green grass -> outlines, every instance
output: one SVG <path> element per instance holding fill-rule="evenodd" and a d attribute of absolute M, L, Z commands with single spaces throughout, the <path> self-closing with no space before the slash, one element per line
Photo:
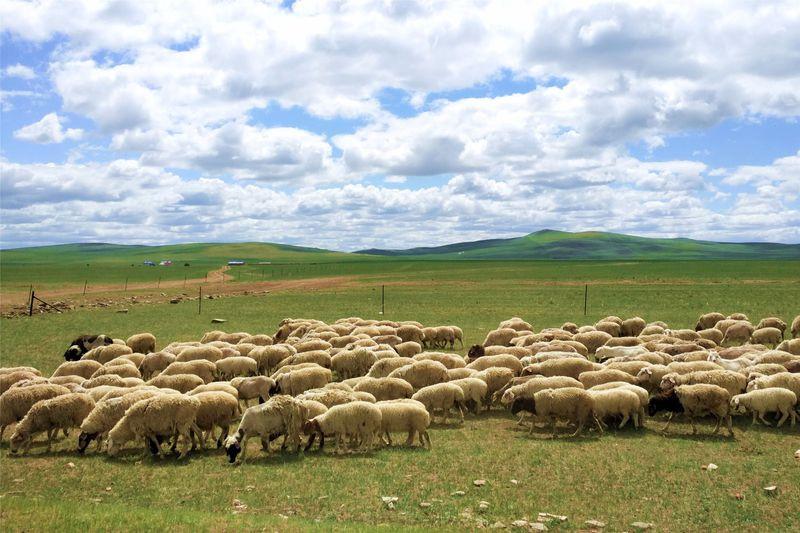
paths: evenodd
<path fill-rule="evenodd" d="M 433 451 L 394 449 L 343 457 L 324 454 L 262 456 L 253 443 L 248 464 L 232 469 L 217 451 L 192 454 L 186 463 L 146 458 L 138 448 L 116 460 L 90 453 L 84 458 L 74 454 L 74 433 L 49 455 L 36 446 L 29 457 L 9 458 L 5 443 L 0 451 L 0 515 L 5 530 L 84 529 L 204 530 L 342 528 L 364 530 L 382 524 L 389 528 L 475 528 L 475 517 L 504 524 L 542 512 L 568 515 L 569 521 L 550 529 L 578 530 L 586 519 L 604 520 L 612 531 L 627 529 L 632 521 L 654 522 L 658 530 L 795 530 L 798 517 L 794 502 L 800 500 L 800 471 L 792 455 L 799 446 L 798 429 L 751 428 L 745 419 L 737 423 L 735 439 L 689 436 L 688 424 L 674 424 L 674 435 L 664 438 L 653 430 L 663 422 L 650 420 L 646 431 L 623 430 L 598 437 L 550 440 L 541 432 L 530 438 L 507 413 L 496 411 L 453 427 L 432 428 Z M 754 319 L 773 314 L 789 320 L 800 311 L 800 269 L 797 262 L 599 263 L 454 263 L 435 262 L 423 267 L 413 260 L 393 263 L 395 270 L 365 271 L 348 287 L 205 300 L 201 316 L 194 302 L 132 306 L 125 316 L 107 308 L 0 321 L 0 365 L 30 364 L 48 373 L 57 366 L 68 342 L 78 333 L 94 331 L 121 337 L 140 331 L 153 331 L 161 345 L 172 340 L 198 339 L 214 317 L 227 318 L 226 331 L 272 332 L 283 317 L 313 317 L 328 321 L 353 315 L 379 319 L 381 283 L 386 286 L 386 319 L 417 319 L 427 324 L 459 324 L 465 331 L 465 344 L 477 342 L 501 320 L 518 314 L 542 328 L 570 321 L 589 324 L 608 314 L 665 320 L 674 327 L 691 327 L 698 314 L 709 310 L 742 311 Z M 588 316 L 583 316 L 583 281 L 591 281 Z M 396 510 L 385 509 L 380 496 L 399 496 Z M 246 513 L 232 515 L 233 498 L 248 504 Z M 761 488 L 774 483 L 780 488 L 777 497 L 766 496 Z M 699 467 L 712 461 L 720 467 L 716 472 L 704 472 Z M 485 515 L 477 512 L 480 499 L 491 503 Z M 473 487 L 473 479 L 487 479 L 485 488 Z M 450 496 L 454 490 L 465 490 L 465 497 Z M 420 501 L 433 502 L 429 509 L 419 507 Z M 711 431 L 707 422 L 701 424 L 701 433 Z M 474 518 L 464 518 L 468 507 Z"/>

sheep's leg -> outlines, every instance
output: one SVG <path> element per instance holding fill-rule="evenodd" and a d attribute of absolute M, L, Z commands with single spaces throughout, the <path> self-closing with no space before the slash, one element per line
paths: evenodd
<path fill-rule="evenodd" d="M 7 426 L 6 425 L 2 425 L 1 427 L 0 425 L 0 441 L 2 441 L 2 436 Z"/>
<path fill-rule="evenodd" d="M 448 419 L 449 409 L 443 408 L 442 407 L 443 415 L 443 423 L 446 424 Z"/>
<path fill-rule="evenodd" d="M 240 443 L 241 452 L 240 453 L 237 459 L 239 463 L 244 463 L 245 458 L 247 449 L 247 442 L 249 438 L 249 434 L 245 434 Z"/>
<path fill-rule="evenodd" d="M 405 446 L 412 446 L 413 444 L 415 433 L 416 433 L 414 429 L 410 429 L 405 444 Z"/>
<path fill-rule="evenodd" d="M 671 422 L 674 416 L 674 413 L 670 413 L 666 424 L 660 431 L 662 432 L 660 433 L 665 433 Z"/>
<path fill-rule="evenodd" d="M 763 424 L 767 426 L 771 426 L 771 425 L 765 418 L 765 414 L 767 414 L 763 412 L 759 412 L 758 415 L 759 419 Z"/>
<path fill-rule="evenodd" d="M 552 437 L 555 438 L 556 436 L 556 423 L 557 421 L 555 416 L 552 416 L 551 418 L 552 432 Z"/>
<path fill-rule="evenodd" d="M 641 407 L 638 413 L 638 420 L 637 427 L 642 428 L 640 427 L 644 427 L 645 414 L 644 407 Z"/>
<path fill-rule="evenodd" d="M 797 416 L 794 411 L 795 410 L 790 409 L 789 412 L 791 417 L 790 426 L 793 427 L 795 426 L 795 421 L 796 423 Z"/>
<path fill-rule="evenodd" d="M 752 420 L 751 425 L 755 425 L 756 423 L 756 418 L 757 416 L 756 411 L 753 411 L 752 414 Z"/>
<path fill-rule="evenodd" d="M 592 416 L 595 423 L 595 424 L 599 430 L 601 435 L 603 434 L 603 428 L 599 420 L 596 415 L 593 414 Z"/>
<path fill-rule="evenodd" d="M 733 436 L 734 434 L 732 427 L 732 417 L 730 414 L 726 415 L 726 421 L 728 429 L 729 435 L 729 436 Z"/>
<path fill-rule="evenodd" d="M 630 420 L 630 416 L 628 413 L 624 413 L 624 415 L 621 422 L 618 427 L 618 429 L 620 429 Z"/>
<path fill-rule="evenodd" d="M 693 416 L 689 415 L 689 419 L 692 427 L 692 433 L 693 435 L 697 433 L 697 429 L 694 418 Z"/>
<path fill-rule="evenodd" d="M 777 422 L 777 427 L 781 427 L 786 420 L 789 416 L 789 412 L 782 412 L 782 415 L 778 423 Z"/>
<path fill-rule="evenodd" d="M 460 421 L 463 425 L 464 421 L 464 413 L 463 409 L 461 405 L 457 405 L 460 417 Z"/>

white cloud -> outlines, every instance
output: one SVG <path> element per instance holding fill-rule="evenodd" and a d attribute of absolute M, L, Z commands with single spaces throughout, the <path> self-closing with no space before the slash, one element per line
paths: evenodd
<path fill-rule="evenodd" d="M 14 137 L 24 141 L 42 144 L 60 143 L 66 140 L 79 140 L 83 135 L 83 130 L 70 128 L 64 129 L 61 122 L 62 120 L 55 112 L 46 115 L 36 122 L 23 127 L 14 132 Z"/>
<path fill-rule="evenodd" d="M 4 69 L 4 75 L 10 77 L 14 77 L 26 80 L 34 79 L 36 75 L 33 69 L 27 66 L 18 63 L 13 65 L 10 65 Z"/>

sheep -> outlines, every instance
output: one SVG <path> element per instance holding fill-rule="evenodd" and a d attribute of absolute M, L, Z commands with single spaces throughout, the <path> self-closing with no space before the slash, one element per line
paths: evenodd
<path fill-rule="evenodd" d="M 315 363 L 309 363 L 300 363 L 293 365 L 287 365 L 280 368 L 275 371 L 270 377 L 274 380 L 278 378 L 278 376 L 297 370 L 308 368 L 323 368 Z"/>
<path fill-rule="evenodd" d="M 161 374 L 148 381 L 147 384 L 160 388 L 165 388 L 177 390 L 183 393 L 188 392 L 200 385 L 205 383 L 203 379 L 196 375 L 192 374 Z"/>
<path fill-rule="evenodd" d="M 745 358 L 741 358 L 730 360 L 721 358 L 717 352 L 711 351 L 707 357 L 708 361 L 716 364 L 726 370 L 741 372 L 752 365 L 752 361 Z"/>
<path fill-rule="evenodd" d="M 502 388 L 493 394 L 493 401 L 499 400 L 501 405 L 506 406 L 510 405 L 516 398 L 525 397 L 532 397 L 535 393 L 548 388 L 560 388 L 571 387 L 584 388 L 584 385 L 576 379 L 564 376 L 547 377 L 535 376 L 523 376 L 525 377 L 514 378 Z"/>
<path fill-rule="evenodd" d="M 279 375 L 275 380 L 275 385 L 270 391 L 271 395 L 276 393 L 287 394 L 291 396 L 295 396 L 310 389 L 319 388 L 324 386 L 332 380 L 331 370 L 320 367 L 314 368 L 304 368 Z"/>
<path fill-rule="evenodd" d="M 697 371 L 705 371 L 718 370 L 722 367 L 715 362 L 704 360 L 697 361 L 692 361 L 688 362 L 674 361 L 667 364 L 668 371 L 680 374 L 686 374 Z"/>
<path fill-rule="evenodd" d="M 786 372 L 788 373 L 780 373 L 768 376 L 759 376 L 749 382 L 747 386 L 747 392 L 755 390 L 778 387 L 790 390 L 800 397 L 800 375 Z"/>
<path fill-rule="evenodd" d="M 139 366 L 139 370 L 143 379 L 149 379 L 166 368 L 176 360 L 177 356 L 166 351 L 161 351 L 148 354 L 147 353 Z"/>
<path fill-rule="evenodd" d="M 121 387 L 126 387 L 125 383 L 120 376 L 109 374 L 91 378 L 82 382 L 81 385 L 84 389 L 88 389 L 106 385 Z"/>
<path fill-rule="evenodd" d="M 578 380 L 583 384 L 586 389 L 609 382 L 615 382 L 620 381 L 633 384 L 635 382 L 635 378 L 630 374 L 620 370 L 610 369 L 602 369 L 604 370 L 583 372 L 578 376 Z"/>
<path fill-rule="evenodd" d="M 800 360 L 794 360 L 792 361 L 788 361 L 781 364 L 788 372 L 795 373 L 800 373 Z M 769 372 L 764 372 L 767 373 Z"/>
<path fill-rule="evenodd" d="M 400 343 L 394 345 L 394 349 L 399 356 L 409 358 L 422 352 L 422 347 L 419 343 L 412 341 L 408 341 Z"/>
<path fill-rule="evenodd" d="M 795 338 L 800 337 L 800 315 L 797 315 L 793 320 L 791 326 L 791 330 L 792 338 Z"/>
<path fill-rule="evenodd" d="M 236 332 L 234 333 L 227 333 L 220 336 L 217 340 L 222 342 L 226 342 L 232 344 L 236 344 L 246 338 L 252 336 L 246 332 Z"/>
<path fill-rule="evenodd" d="M 443 364 L 447 369 L 462 368 L 466 366 L 466 363 L 463 357 L 455 354 L 450 354 L 434 352 L 422 352 L 412 357 L 414 361 L 431 360 L 437 361 Z"/>
<path fill-rule="evenodd" d="M 302 401 L 288 396 L 276 396 L 262 404 L 250 407 L 245 411 L 236 432 L 225 440 L 223 444 L 230 463 L 243 463 L 246 456 L 246 448 L 248 439 L 254 436 L 260 436 L 263 450 L 269 453 L 269 442 L 282 435 L 284 436 L 284 446 L 288 440 L 295 446 L 295 451 L 299 451 L 300 443 L 300 436 L 307 411 Z"/>
<path fill-rule="evenodd" d="M 745 376 L 736 372 L 725 370 L 714 370 L 710 371 L 699 371 L 693 372 L 683 375 L 672 373 L 665 375 L 662 379 L 660 386 L 663 391 L 681 385 L 706 384 L 711 384 L 719 386 L 725 389 L 732 396 L 745 390 L 747 384 Z"/>
<path fill-rule="evenodd" d="M 112 344 L 113 340 L 109 335 L 81 335 L 70 343 L 70 345 L 64 354 L 65 361 L 76 361 L 81 359 L 81 357 L 89 351 L 100 346 L 106 346 Z"/>
<path fill-rule="evenodd" d="M 727 327 L 721 345 L 729 345 L 734 342 L 741 344 L 747 343 L 750 340 L 754 330 L 753 326 L 746 322 L 739 321 Z"/>
<path fill-rule="evenodd" d="M 615 322 L 606 321 L 602 321 L 595 324 L 595 328 L 597 331 L 604 332 L 608 334 L 612 337 L 619 337 L 621 334 L 621 325 Z"/>
<path fill-rule="evenodd" d="M 427 430 L 431 421 L 430 415 L 423 404 L 412 400 L 393 400 L 389 401 L 379 401 L 375 405 L 381 412 L 380 434 L 385 436 L 388 444 L 392 445 L 390 433 L 395 432 L 406 432 L 408 436 L 405 445 L 410 447 L 413 443 L 414 436 L 418 435 L 419 444 L 424 447 L 426 442 L 430 450 L 431 446 L 430 437 Z"/>
<path fill-rule="evenodd" d="M 503 355 L 489 355 L 479 358 L 467 365 L 467 368 L 473 369 L 481 371 L 491 367 L 502 367 L 509 368 L 515 375 L 519 375 L 523 369 L 522 364 L 517 357 L 507 354 Z"/>
<path fill-rule="evenodd" d="M 415 342 L 421 345 L 424 343 L 424 333 L 421 327 L 418 327 L 414 325 L 401 325 L 397 329 L 395 334 L 402 339 L 403 342 Z"/>
<path fill-rule="evenodd" d="M 358 348 L 354 350 L 348 350 L 338 353 L 331 358 L 331 369 L 334 370 L 340 379 L 344 379 L 366 375 L 370 368 L 378 360 L 374 353 L 364 348 Z"/>
<path fill-rule="evenodd" d="M 620 336 L 608 340 L 604 346 L 609 347 L 633 347 L 638 346 L 644 343 L 644 341 L 638 337 L 632 336 Z"/>
<path fill-rule="evenodd" d="M 319 339 L 311 339 L 294 345 L 295 350 L 299 353 L 310 351 L 324 351 L 328 350 L 333 347 L 329 342 Z"/>
<path fill-rule="evenodd" d="M 673 356 L 673 362 L 703 362 L 707 361 L 709 351 L 702 349 L 687 351 Z M 666 351 L 670 351 L 667 347 Z"/>
<path fill-rule="evenodd" d="M 589 354 L 594 354 L 599 347 L 603 346 L 606 342 L 612 338 L 612 335 L 602 331 L 588 331 L 590 332 L 585 332 L 574 335 L 573 339 L 585 346 Z"/>
<path fill-rule="evenodd" d="M 611 382 L 594 386 L 589 390 L 598 391 L 616 389 L 625 389 L 634 392 L 638 397 L 639 401 L 638 422 L 637 427 L 643 427 L 645 414 L 649 399 L 649 393 L 645 388 L 625 382 Z"/>
<path fill-rule="evenodd" d="M 273 344 L 273 339 L 269 335 L 263 334 L 259 334 L 255 335 L 250 335 L 241 339 L 238 344 L 246 343 L 249 344 L 253 344 L 257 346 L 265 346 Z"/>
<path fill-rule="evenodd" d="M 392 358 L 382 359 L 375 362 L 370 368 L 367 374 L 367 377 L 379 378 L 386 377 L 394 370 L 413 363 L 414 359 L 407 357 L 396 357 Z"/>
<path fill-rule="evenodd" d="M 340 389 L 332 389 L 325 388 L 321 389 L 313 389 L 306 392 L 299 396 L 300 399 L 307 400 L 313 400 L 323 404 L 324 405 L 329 408 L 335 405 L 339 405 L 359 400 L 359 398 L 354 391 L 348 391 Z"/>
<path fill-rule="evenodd" d="M 223 380 L 227 380 L 241 376 L 253 376 L 257 374 L 257 364 L 255 360 L 251 358 L 242 356 L 225 358 L 217 361 L 216 366 L 217 375 Z"/>
<path fill-rule="evenodd" d="M 800 360 L 800 357 L 781 350 L 773 350 L 757 354 L 746 354 L 746 356 L 753 359 L 755 363 L 773 363 L 782 364 L 791 361 Z"/>
<path fill-rule="evenodd" d="M 112 360 L 120 356 L 134 353 L 127 345 L 111 344 L 99 346 L 88 351 L 81 357 L 82 361 L 88 359 L 97 361 L 102 364 Z"/>
<path fill-rule="evenodd" d="M 287 344 L 273 344 L 275 345 L 262 346 L 252 350 L 248 355 L 257 361 L 258 370 L 260 374 L 268 374 L 274 371 L 279 363 L 287 358 L 297 354 L 296 350 L 291 346 Z"/>
<path fill-rule="evenodd" d="M 512 329 L 516 331 L 533 331 L 533 325 L 518 317 L 513 317 L 509 319 L 504 321 L 499 324 L 499 329 L 507 328 Z"/>
<path fill-rule="evenodd" d="M 692 427 L 692 434 L 696 434 L 697 430 L 694 418 L 698 416 L 703 416 L 709 414 L 713 415 L 718 419 L 712 434 L 717 434 L 723 419 L 726 421 L 729 435 L 733 436 L 732 422 L 730 412 L 730 403 L 731 395 L 726 389 L 712 384 L 700 383 L 702 384 L 681 385 L 674 388 L 672 392 L 650 399 L 649 408 L 650 417 L 660 410 L 668 410 L 670 414 L 666 424 L 660 432 L 665 433 L 675 414 L 682 413 L 689 417 Z"/>
<path fill-rule="evenodd" d="M 631 357 L 647 353 L 649 351 L 643 346 L 638 345 L 636 346 L 604 346 L 598 347 L 595 352 L 595 359 L 601 362 L 605 360 L 617 357 Z"/>
<path fill-rule="evenodd" d="M 746 314 L 736 312 L 738 313 L 733 313 L 726 318 L 731 319 L 739 321 L 748 321 L 749 323 L 749 319 Z"/>
<path fill-rule="evenodd" d="M 555 389 L 546 389 L 535 393 L 532 398 L 528 397 L 521 397 L 514 400 L 511 405 L 511 410 L 514 415 L 524 410 L 536 416 L 550 420 L 552 429 L 552 436 L 556 437 L 556 423 L 559 418 L 567 420 L 577 424 L 577 430 L 570 436 L 575 437 L 581 433 L 586 422 L 591 418 L 601 433 L 603 432 L 602 427 L 594 414 L 594 401 L 590 393 L 580 388 L 568 387 Z M 530 431 L 532 433 L 534 425 L 532 423 Z"/>
<path fill-rule="evenodd" d="M 17 425 L 10 441 L 10 449 L 13 454 L 21 448 L 24 454 L 29 451 L 33 439 L 36 434 L 47 431 L 47 451 L 51 451 L 52 439 L 60 428 L 66 433 L 70 428 L 79 426 L 95 406 L 95 402 L 85 393 L 69 393 L 36 402 Z"/>
<path fill-rule="evenodd" d="M 796 339 L 786 340 L 780 343 L 775 350 L 784 351 L 794 355 L 800 355 L 800 338 L 794 338 Z"/>
<path fill-rule="evenodd" d="M 527 347 L 517 346 L 506 347 L 502 346 L 491 346 L 484 349 L 484 356 L 504 355 L 511 354 L 518 358 L 524 357 L 532 354 L 534 352 Z M 470 363 L 475 359 L 471 358 Z"/>
<path fill-rule="evenodd" d="M 0 395 L 17 383 L 24 380 L 29 380 L 39 378 L 37 375 L 27 371 L 17 371 L 11 373 L 0 375 Z"/>
<path fill-rule="evenodd" d="M 772 412 L 780 413 L 781 417 L 776 427 L 780 427 L 790 417 L 790 426 L 794 427 L 797 416 L 794 409 L 797 402 L 797 395 L 792 391 L 782 388 L 764 388 L 733 396 L 730 401 L 731 410 L 740 413 L 752 412 L 752 424 L 756 423 L 756 417 L 767 426 L 771 426 L 764 417 L 765 413 Z"/>
<path fill-rule="evenodd" d="M 458 409 L 460 420 L 463 424 L 464 419 L 463 414 L 465 398 L 462 388 L 457 385 L 449 383 L 439 383 L 421 388 L 411 398 L 424 404 L 433 419 L 435 416 L 436 409 L 441 409 L 443 416 L 443 423 L 447 423 L 448 413 L 454 407 Z"/>
<path fill-rule="evenodd" d="M 192 396 L 207 392 L 223 392 L 228 394 L 238 401 L 239 397 L 237 389 L 228 382 L 219 381 L 221 382 L 214 382 L 207 384 L 200 385 L 185 394 Z"/>
<path fill-rule="evenodd" d="M 72 375 L 76 376 L 80 376 L 88 380 L 98 369 L 102 367 L 102 364 L 93 360 L 80 360 L 78 361 L 68 361 L 63 363 L 56 368 L 51 377 L 68 376 Z"/>
<path fill-rule="evenodd" d="M 483 347 L 494 346 L 510 346 L 512 341 L 517 335 L 517 330 L 510 328 L 500 328 L 500 329 L 489 331 L 482 344 Z"/>
<path fill-rule="evenodd" d="M 768 327 L 772 327 L 778 329 L 781 333 L 781 338 L 783 339 L 787 326 L 787 324 L 781 319 L 777 317 L 766 317 L 759 321 L 755 328 L 757 330 Z"/>
<path fill-rule="evenodd" d="M 763 327 L 752 332 L 750 339 L 751 343 L 776 346 L 782 342 L 783 334 L 780 329 L 773 327 Z"/>
<path fill-rule="evenodd" d="M 60 376 L 58 377 L 52 377 L 48 379 L 49 383 L 66 386 L 71 385 L 79 386 L 85 379 L 79 376 Z"/>
<path fill-rule="evenodd" d="M 343 348 L 348 345 L 358 340 L 356 336 L 352 335 L 342 335 L 344 336 L 333 337 L 328 341 L 333 347 L 333 349 L 338 348 Z"/>
<path fill-rule="evenodd" d="M 617 361 L 606 364 L 605 369 L 619 370 L 636 377 L 643 367 L 645 368 L 651 365 L 648 361 L 631 360 L 629 361 Z"/>
<path fill-rule="evenodd" d="M 531 365 L 523 369 L 522 375 L 529 375 L 540 374 L 544 376 L 568 376 L 577 379 L 581 373 L 590 371 L 601 370 L 602 366 L 584 359 L 575 357 L 577 358 L 555 359 Z"/>
<path fill-rule="evenodd" d="M 299 352 L 295 355 L 285 358 L 278 366 L 279 368 L 286 365 L 290 365 L 311 362 L 325 368 L 331 368 L 331 356 L 327 351 L 315 350 L 313 351 Z"/>
<path fill-rule="evenodd" d="M 621 328 L 621 332 L 623 336 L 637 337 L 642 331 L 646 326 L 646 322 L 640 317 L 634 317 L 626 319 L 622 323 Z"/>
<path fill-rule="evenodd" d="M 117 455 L 124 444 L 136 438 L 145 438 L 152 453 L 160 453 L 160 447 L 156 438 L 161 437 L 170 437 L 177 435 L 176 445 L 183 436 L 183 444 L 180 450 L 179 459 L 187 456 L 190 440 L 194 442 L 191 432 L 200 433 L 195 421 L 201 402 L 195 397 L 182 395 L 160 394 L 150 398 L 142 399 L 130 407 L 125 414 L 109 432 L 107 444 L 107 454 L 112 457 Z"/>
<path fill-rule="evenodd" d="M 598 421 L 603 425 L 605 417 L 614 416 L 621 416 L 622 419 L 618 427 L 620 429 L 632 418 L 635 426 L 639 426 L 639 413 L 641 408 L 639 396 L 635 392 L 621 388 L 614 388 L 605 390 L 588 390 L 594 402 L 594 413 Z"/>
<path fill-rule="evenodd" d="M 128 338 L 124 343 L 135 353 L 147 354 L 156 351 L 156 340 L 155 336 L 149 333 L 139 333 Z"/>
<path fill-rule="evenodd" d="M 176 360 L 164 369 L 157 377 L 184 374 L 190 374 L 200 377 L 205 384 L 214 381 L 217 370 L 216 364 L 210 361 L 202 359 L 197 360 L 185 361 Z"/>
<path fill-rule="evenodd" d="M 446 382 L 448 378 L 447 373 L 447 368 L 441 363 L 437 361 L 427 360 L 422 361 L 416 361 L 411 364 L 393 370 L 387 377 L 398 378 L 403 379 L 409 383 L 417 390 L 430 385 Z"/>
<path fill-rule="evenodd" d="M 205 448 L 209 436 L 213 436 L 214 428 L 219 427 L 221 432 L 216 444 L 217 448 L 221 447 L 223 441 L 228 437 L 229 427 L 240 414 L 238 398 L 226 392 L 218 391 L 209 391 L 191 395 L 200 402 L 194 422 L 201 433 L 200 439 L 201 447 Z"/>
<path fill-rule="evenodd" d="M 219 340 L 222 336 L 226 334 L 224 331 L 218 330 L 212 330 L 214 331 L 205 332 L 202 337 L 200 342 L 203 344 L 209 343 L 210 342 Z"/>
<path fill-rule="evenodd" d="M 447 370 L 448 381 L 453 381 L 457 379 L 472 377 L 479 372 L 474 369 L 469 369 L 465 367 L 463 368 L 456 368 Z"/>
<path fill-rule="evenodd" d="M 385 377 L 386 378 L 365 378 L 352 389 L 356 392 L 367 392 L 373 395 L 377 401 L 381 401 L 410 398 L 414 394 L 414 389 L 409 383 L 402 379 Z"/>
<path fill-rule="evenodd" d="M 695 331 L 698 331 L 707 329 L 714 328 L 719 321 L 725 320 L 725 316 L 723 314 L 716 312 L 712 312 L 701 315 L 698 319 L 695 327 Z"/>
<path fill-rule="evenodd" d="M 340 451 L 346 437 L 356 437 L 361 443 L 361 448 L 371 449 L 375 434 L 381 430 L 382 411 L 375 404 L 359 401 L 355 401 L 347 404 L 330 407 L 326 412 L 315 417 L 306 423 L 303 429 L 305 433 L 312 434 L 309 445 L 313 442 L 316 435 L 320 435 L 320 450 L 324 445 L 324 434 L 333 434 L 336 438 L 336 452 Z"/>
<path fill-rule="evenodd" d="M 269 392 L 271 388 L 275 386 L 275 381 L 269 377 L 263 376 L 256 376 L 252 377 L 239 377 L 235 378 L 230 381 L 231 386 L 237 390 L 239 400 L 244 402 L 244 406 L 248 407 L 248 401 L 252 399 L 257 399 L 259 404 L 265 402 L 269 397 Z"/>
<path fill-rule="evenodd" d="M 760 363 L 758 364 L 754 364 L 744 369 L 743 372 L 748 376 L 748 382 L 756 377 L 760 377 L 762 375 L 773 375 L 779 373 L 788 372 L 787 367 L 781 364 L 771 363 Z"/>
<path fill-rule="evenodd" d="M 578 327 L 575 323 L 569 322 L 564 322 L 566 323 L 562 324 L 561 329 L 562 329 L 569 332 L 575 335 L 578 331 Z"/>
<path fill-rule="evenodd" d="M 176 362 L 187 362 L 199 360 L 205 360 L 214 363 L 223 358 L 223 353 L 221 349 L 217 347 L 209 345 L 195 346 L 184 348 L 176 357 Z"/>
<path fill-rule="evenodd" d="M 103 399 L 97 402 L 94 408 L 83 421 L 80 426 L 80 434 L 78 440 L 78 452 L 82 455 L 93 440 L 97 440 L 96 450 L 100 450 L 105 436 L 124 415 L 127 409 L 139 401 L 158 395 L 160 392 L 152 390 L 137 390 L 119 397 Z"/>
<path fill-rule="evenodd" d="M 648 325 L 640 332 L 639 336 L 642 337 L 653 335 L 663 334 L 665 331 L 665 329 L 657 325 Z"/>
<path fill-rule="evenodd" d="M 476 414 L 479 412 L 485 399 L 488 397 L 488 385 L 481 378 L 468 377 L 447 382 L 461 387 L 465 397 L 464 405 L 466 409 Z"/>
<path fill-rule="evenodd" d="M 484 403 L 489 409 L 493 397 L 495 393 L 507 385 L 514 378 L 514 374 L 512 370 L 504 367 L 492 367 L 474 374 L 472 377 L 480 379 L 487 383 L 487 395 Z"/>
<path fill-rule="evenodd" d="M 112 365 L 110 366 L 106 365 L 100 368 L 92 375 L 90 379 L 96 378 L 105 375 L 115 375 L 121 378 L 127 378 L 132 377 L 137 378 L 141 378 L 141 375 L 137 368 L 132 364 L 126 364 Z"/>
<path fill-rule="evenodd" d="M 704 329 L 697 332 L 700 338 L 709 340 L 713 341 L 717 345 L 721 344 L 724 337 L 723 333 L 719 330 L 715 328 L 711 328 L 707 329 Z"/>

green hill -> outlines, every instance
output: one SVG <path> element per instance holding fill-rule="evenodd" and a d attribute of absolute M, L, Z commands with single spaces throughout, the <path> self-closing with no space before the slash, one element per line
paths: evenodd
<path fill-rule="evenodd" d="M 436 247 L 426 247 L 403 250 L 384 250 L 376 249 L 364 250 L 356 253 L 383 256 L 434 259 L 527 259 L 554 260 L 613 260 L 626 259 L 649 260 L 768 259 L 800 259 L 800 245 L 765 243 L 729 243 L 693 240 L 684 238 L 668 239 L 657 239 L 602 232 L 584 232 L 574 233 L 550 230 L 542 230 L 522 237 L 465 242 Z"/>

